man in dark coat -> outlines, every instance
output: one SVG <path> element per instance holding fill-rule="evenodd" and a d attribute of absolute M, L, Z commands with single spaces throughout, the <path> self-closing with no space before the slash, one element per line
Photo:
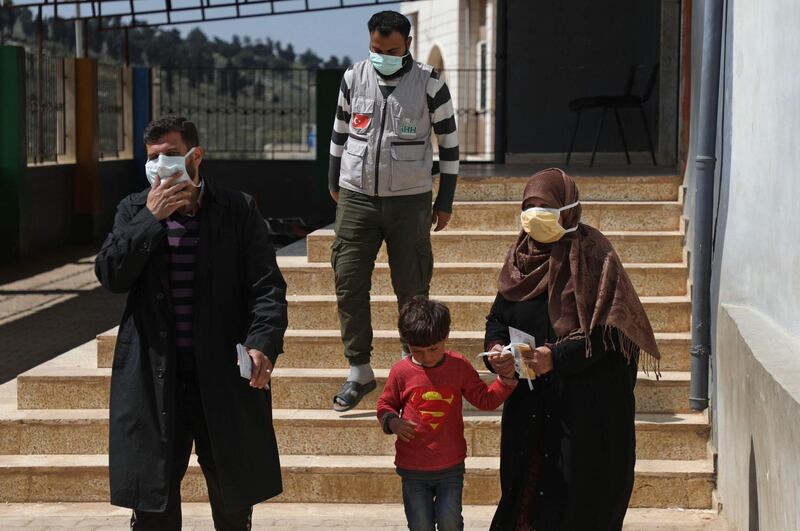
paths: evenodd
<path fill-rule="evenodd" d="M 245 194 L 226 190 L 199 176 L 203 153 L 195 126 L 184 118 L 166 117 L 148 124 L 144 136 L 148 159 L 145 169 L 152 186 L 121 201 L 113 227 L 96 260 L 96 274 L 102 285 L 113 292 L 129 294 L 120 326 L 112 370 L 109 443 L 111 504 L 133 508 L 132 529 L 178 530 L 181 526 L 180 483 L 187 470 L 193 443 L 206 481 L 216 530 L 250 530 L 253 505 L 282 492 L 279 458 L 272 420 L 269 380 L 287 328 L 285 287 L 263 219 L 252 198 Z M 237 343 L 244 345 L 252 361 L 252 378 L 242 378 L 238 364 Z"/>

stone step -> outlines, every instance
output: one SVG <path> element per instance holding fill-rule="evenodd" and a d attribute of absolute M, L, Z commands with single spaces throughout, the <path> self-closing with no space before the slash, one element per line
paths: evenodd
<path fill-rule="evenodd" d="M 383 504 L 323 503 L 319 504 L 299 503 L 264 503 L 255 508 L 253 518 L 253 530 L 278 529 L 285 531 L 308 531 L 312 529 L 331 531 L 366 531 L 407 529 L 403 505 L 399 503 Z M 20 504 L 16 503 L 0 505 L 0 519 L 8 528 L 16 530 L 63 528 L 86 529 L 126 529 L 129 523 L 131 510 L 97 502 L 78 503 Z M 627 531 L 722 531 L 727 529 L 723 518 L 711 510 L 660 509 L 633 508 L 628 510 L 623 528 Z M 212 531 L 213 527 L 210 506 L 206 503 L 182 503 L 183 528 L 198 531 Z M 484 531 L 489 528 L 496 508 L 489 505 L 465 505 L 462 512 L 466 531 Z"/>
<path fill-rule="evenodd" d="M 335 296 L 287 296 L 288 307 L 289 327 L 295 329 L 306 329 L 311 322 L 319 329 L 338 329 L 340 325 L 337 312 Z M 641 297 L 642 302 L 655 332 L 683 332 L 690 329 L 691 304 L 687 295 L 682 297 Z M 495 298 L 494 296 L 445 296 L 436 298 L 450 307 L 453 330 L 485 330 L 486 317 Z M 389 330 L 397 326 L 398 312 L 396 298 L 392 296 L 373 296 L 371 300 L 372 328 Z"/>
<path fill-rule="evenodd" d="M 272 414 L 281 455 L 393 455 L 395 438 L 384 434 L 377 424 L 374 411 L 341 414 L 328 410 L 276 410 Z M 75 410 L 66 415 L 64 410 L 24 410 L 0 411 L 0 455 L 27 454 L 31 455 L 54 454 L 104 454 L 108 452 L 108 410 Z M 706 416 L 701 414 L 669 415 L 645 415 L 637 416 L 637 455 L 639 459 L 697 460 L 706 458 L 709 426 Z M 464 414 L 465 437 L 468 447 L 468 456 L 489 457 L 498 455 L 500 438 L 500 412 L 468 412 Z"/>
<path fill-rule="evenodd" d="M 597 175 L 589 176 L 571 175 L 577 184 L 581 199 L 585 201 L 677 201 L 683 180 L 682 176 L 677 175 L 663 176 L 631 176 Z M 521 201 L 524 187 L 532 174 L 526 171 L 523 175 L 505 177 L 460 177 L 455 195 L 456 201 Z"/>
<path fill-rule="evenodd" d="M 29 409 L 102 409 L 108 407 L 111 370 L 87 367 L 53 367 L 41 366 L 17 377 L 17 407 L 22 410 Z M 279 367 L 273 373 L 272 392 L 273 408 L 278 409 L 330 409 L 333 398 L 348 375 L 348 369 L 288 369 Z M 636 391 L 637 413 L 688 413 L 689 373 L 679 372 L 663 372 L 658 382 L 653 374 L 647 375 L 640 372 Z M 388 375 L 388 369 L 375 369 L 378 388 L 363 399 L 357 409 L 373 409 Z M 490 382 L 494 377 L 491 373 L 485 372 L 482 377 Z M 472 407 L 466 403 L 467 410 Z"/>
<path fill-rule="evenodd" d="M 431 287 L 431 293 L 433 297 L 444 295 L 494 295 L 497 291 L 497 281 L 502 262 L 495 263 L 435 263 Z M 625 269 L 640 296 L 678 296 L 687 294 L 687 266 L 681 263 L 646 264 L 626 264 Z M 334 277 L 332 268 L 328 262 L 308 262 L 305 257 L 279 257 L 278 262 L 288 287 L 288 295 L 334 294 Z M 387 263 L 377 263 L 372 278 L 372 295 L 390 295 L 394 293 L 391 283 L 389 267 Z"/>
<path fill-rule="evenodd" d="M 588 202 L 582 202 L 582 222 L 603 231 L 675 231 L 680 229 L 683 210 L 683 205 L 676 201 L 668 202 Z M 449 230 L 471 230 L 516 231 L 520 229 L 520 201 L 472 201 L 453 203 L 453 216 L 449 226 Z"/>
<path fill-rule="evenodd" d="M 312 369 L 279 369 L 275 371 L 276 382 L 273 386 L 273 407 L 281 409 L 327 409 L 331 407 L 332 398 L 338 391 L 348 374 L 347 370 L 332 369 L 328 370 Z M 672 373 L 664 372 L 660 381 L 656 381 L 655 377 L 640 372 L 636 392 L 637 413 L 689 413 L 689 373 Z M 365 397 L 359 405 L 357 409 L 374 409 L 388 375 L 388 370 L 380 369 L 375 371 L 378 386 L 376 390 Z M 481 375 L 487 383 L 496 377 L 488 372 Z M 472 406 L 465 402 L 465 411 L 473 410 Z"/>
<path fill-rule="evenodd" d="M 400 480 L 395 471 L 392 456 L 301 456 L 281 457 L 284 492 L 275 501 L 294 503 L 397 503 L 400 499 Z M 15 455 L 0 457 L 0 503 L 100 502 L 109 500 L 107 455 Z M 709 461 L 659 461 L 639 460 L 636 465 L 635 482 L 630 505 L 634 507 L 704 509 L 710 508 L 713 485 L 712 467 Z M 499 459 L 492 457 L 471 457 L 467 459 L 463 501 L 465 505 L 495 505 L 499 498 Z M 206 499 L 205 484 L 194 456 L 182 487 L 182 500 L 188 502 L 200 502 Z"/>
<path fill-rule="evenodd" d="M 284 342 L 284 353 L 279 359 L 278 366 L 285 368 L 342 368 L 347 367 L 339 330 L 287 330 Z M 664 371 L 690 371 L 690 354 L 690 333 L 657 333 L 656 337 L 662 355 L 660 368 Z M 400 357 L 399 333 L 392 330 L 376 330 L 374 333 L 372 363 L 374 368 L 390 368 Z M 481 358 L 472 355 L 483 351 L 483 333 L 455 331 L 450 334 L 448 345 L 452 350 L 465 354 L 479 370 L 485 368 Z M 111 368 L 116 340 L 116 329 L 98 336 L 97 349 L 98 367 Z"/>
<path fill-rule="evenodd" d="M 508 250 L 518 239 L 518 231 L 460 231 L 448 230 L 431 234 L 434 260 L 439 263 L 454 262 L 498 262 L 504 260 Z M 637 232 L 609 232 L 605 233 L 624 263 L 683 263 L 683 248 L 684 236 L 682 231 L 648 231 Z M 330 229 L 320 229 L 307 236 L 307 254 L 309 262 L 329 262 L 334 235 L 334 231 Z M 378 262 L 387 262 L 386 249 L 383 245 L 378 255 Z"/>

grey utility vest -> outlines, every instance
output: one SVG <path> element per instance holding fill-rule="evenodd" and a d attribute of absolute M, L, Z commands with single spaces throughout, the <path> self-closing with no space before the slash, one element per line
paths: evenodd
<path fill-rule="evenodd" d="M 384 99 L 378 83 L 378 75 L 371 63 L 367 60 L 355 64 L 352 69 L 351 96 L 351 118 L 341 164 L 339 187 L 357 192 L 382 197 L 420 194 L 431 191 L 433 181 L 431 172 L 433 155 L 431 141 L 431 121 L 427 103 L 427 86 L 432 70 L 431 66 L 414 62 L 409 72 L 403 75 L 395 89 L 388 98 Z"/>

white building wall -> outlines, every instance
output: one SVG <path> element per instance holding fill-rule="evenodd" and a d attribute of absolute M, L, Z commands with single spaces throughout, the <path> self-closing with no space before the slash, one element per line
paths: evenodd
<path fill-rule="evenodd" d="M 462 151 L 466 153 L 491 152 L 494 138 L 494 88 L 495 0 L 426 0 L 402 3 L 400 11 L 412 19 L 413 50 L 417 60 L 443 68 L 453 100 L 461 134 Z M 483 40 L 487 41 L 487 105 L 484 113 L 477 116 L 473 113 L 477 105 L 479 80 L 477 72 L 464 72 L 478 68 L 478 43 Z M 441 54 L 442 64 L 435 64 L 434 56 Z"/>
<path fill-rule="evenodd" d="M 415 40 L 416 60 L 423 62 L 428 62 L 432 50 L 437 46 L 441 50 L 445 68 L 457 68 L 461 63 L 459 40 L 459 16 L 461 0 L 424 0 L 426 1 L 404 2 L 401 6 L 400 11 L 408 16 L 414 15 L 416 25 L 412 29 L 412 35 Z"/>
<path fill-rule="evenodd" d="M 800 57 L 800 33 L 782 30 L 790 23 L 800 23 L 800 3 L 795 0 L 765 0 L 751 2 L 733 1 L 733 65 L 731 122 L 732 142 L 730 154 L 730 191 L 720 293 L 721 302 L 751 306 L 769 316 L 793 335 L 800 337 L 800 223 L 800 171 L 798 167 L 800 152 L 800 72 L 795 58 Z"/>
<path fill-rule="evenodd" d="M 789 30 L 800 22 L 800 4 L 795 0 L 762 0 L 755 2 L 728 0 L 732 29 L 728 42 L 730 57 L 729 83 L 730 107 L 724 119 L 730 126 L 730 146 L 723 146 L 730 164 L 723 168 L 723 188 L 727 185 L 727 213 L 716 241 L 723 244 L 719 280 L 720 305 L 716 335 L 717 399 L 715 406 L 719 474 L 718 487 L 723 510 L 734 530 L 800 530 L 800 329 L 800 171 L 797 164 L 800 153 L 800 74 L 796 59 L 800 54 L 800 33 Z"/>

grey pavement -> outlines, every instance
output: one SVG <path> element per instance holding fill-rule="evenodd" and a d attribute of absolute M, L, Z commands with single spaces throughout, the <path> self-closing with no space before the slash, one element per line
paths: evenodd
<path fill-rule="evenodd" d="M 66 250 L 54 256 L 22 263 L 0 270 L 0 384 L 13 379 L 19 374 L 93 339 L 96 335 L 117 325 L 124 309 L 125 296 L 113 294 L 102 288 L 95 278 L 93 270 L 94 248 L 81 247 Z"/>

